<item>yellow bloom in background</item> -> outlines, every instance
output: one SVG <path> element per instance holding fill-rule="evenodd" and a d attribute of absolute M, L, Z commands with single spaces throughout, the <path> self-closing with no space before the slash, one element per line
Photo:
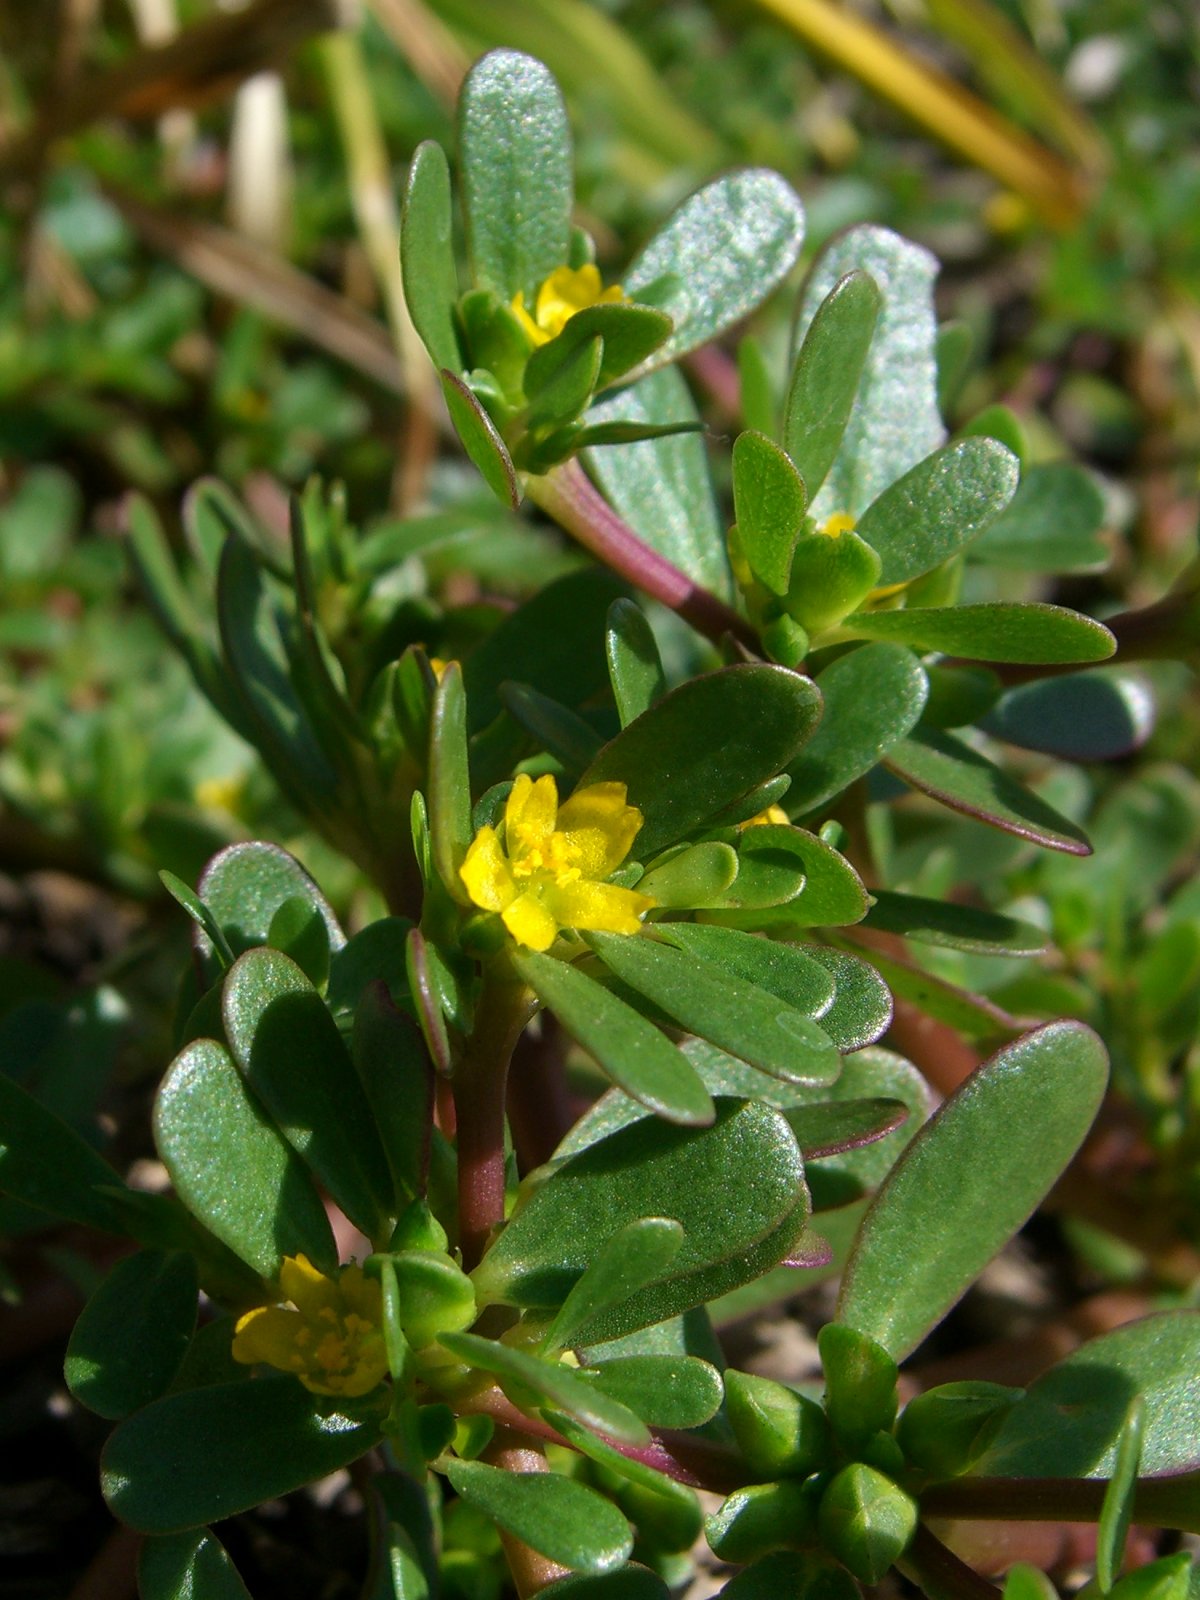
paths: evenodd
<path fill-rule="evenodd" d="M 770 825 L 790 825 L 790 819 L 787 813 L 781 806 L 773 803 L 762 811 L 738 824 L 738 831 L 744 831 L 752 827 Z"/>
<path fill-rule="evenodd" d="M 248 1365 L 264 1363 L 296 1376 L 310 1391 L 320 1394 L 357 1397 L 375 1388 L 387 1374 L 388 1364 L 382 1326 L 382 1292 L 378 1282 L 366 1278 L 360 1267 L 354 1264 L 341 1268 L 334 1277 L 322 1273 L 302 1254 L 284 1259 L 280 1274 L 281 1293 L 291 1304 L 254 1307 L 237 1321 L 232 1348 L 233 1359 Z"/>
<path fill-rule="evenodd" d="M 624 861 L 644 820 L 639 810 L 627 804 L 625 784 L 602 782 L 578 790 L 560 809 L 554 777 L 546 774 L 535 782 L 523 774 L 518 776 L 506 803 L 502 837 L 493 827 L 482 827 L 470 846 L 459 873 L 473 903 L 485 910 L 499 913 L 508 931 L 517 942 L 540 952 L 549 948 L 561 927 L 632 934 L 639 932 L 642 917 L 655 903 L 650 897 L 603 881 Z"/>
<path fill-rule="evenodd" d="M 566 324 L 575 314 L 596 304 L 620 302 L 626 298 L 622 289 L 617 284 L 604 289 L 598 268 L 590 263 L 576 269 L 565 266 L 555 269 L 544 281 L 538 290 L 533 316 L 525 308 L 523 291 L 518 292 L 512 302 L 512 309 L 535 347 L 545 344 L 562 332 Z"/>

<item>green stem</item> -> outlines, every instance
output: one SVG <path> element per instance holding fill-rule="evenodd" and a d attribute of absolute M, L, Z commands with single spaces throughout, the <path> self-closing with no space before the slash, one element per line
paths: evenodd
<path fill-rule="evenodd" d="M 750 649 L 758 649 L 757 634 L 746 620 L 713 593 L 697 585 L 676 566 L 644 542 L 595 489 L 577 460 L 571 460 L 540 476 L 530 476 L 525 483 L 527 496 L 600 560 L 654 598 L 674 610 L 702 634 L 718 643 L 726 633 Z"/>
<path fill-rule="evenodd" d="M 515 1046 L 536 1004 L 530 990 L 516 979 L 505 957 L 500 956 L 486 964 L 472 1030 L 453 1068 L 453 1086 L 457 1128 L 459 1239 L 465 1269 L 469 1271 L 479 1263 L 492 1229 L 505 1219 L 505 1107 L 508 1069 Z"/>

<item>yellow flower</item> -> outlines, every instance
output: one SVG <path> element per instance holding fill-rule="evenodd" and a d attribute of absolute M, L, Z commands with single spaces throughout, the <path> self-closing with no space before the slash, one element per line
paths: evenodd
<path fill-rule="evenodd" d="M 533 317 L 525 308 L 523 291 L 518 292 L 510 305 L 535 347 L 545 344 L 562 332 L 565 325 L 575 314 L 596 304 L 619 302 L 626 298 L 620 286 L 613 285 L 604 290 L 599 270 L 591 263 L 576 269 L 566 266 L 555 269 L 544 281 L 538 290 Z"/>
<path fill-rule="evenodd" d="M 842 533 L 855 530 L 856 524 L 855 519 L 847 513 L 841 512 L 831 515 L 817 531 L 836 540 Z M 868 602 L 874 602 L 895 594 L 907 587 L 907 582 L 881 586 L 871 590 L 867 598 Z"/>
<path fill-rule="evenodd" d="M 459 873 L 473 903 L 485 910 L 499 913 L 509 933 L 520 943 L 541 952 L 549 948 L 561 927 L 637 934 L 641 916 L 656 903 L 649 897 L 603 881 L 624 861 L 644 820 L 640 811 L 626 803 L 626 785 L 612 782 L 592 784 L 578 791 L 559 809 L 555 779 L 547 774 L 535 782 L 524 774 L 518 776 L 506 803 L 502 839 L 493 827 L 483 827 L 471 843 Z"/>
<path fill-rule="evenodd" d="M 777 804 L 771 804 L 762 811 L 738 824 L 738 831 L 743 831 L 751 827 L 769 825 L 787 825 L 791 822 L 785 810 Z"/>
<path fill-rule="evenodd" d="M 237 1321 L 232 1348 L 233 1359 L 248 1365 L 265 1363 L 296 1376 L 312 1393 L 358 1397 L 375 1388 L 387 1374 L 388 1364 L 382 1326 L 382 1293 L 378 1282 L 367 1279 L 355 1263 L 340 1269 L 335 1277 L 323 1274 L 303 1254 L 285 1258 L 280 1274 L 281 1292 L 291 1305 L 264 1305 L 248 1311 Z"/>

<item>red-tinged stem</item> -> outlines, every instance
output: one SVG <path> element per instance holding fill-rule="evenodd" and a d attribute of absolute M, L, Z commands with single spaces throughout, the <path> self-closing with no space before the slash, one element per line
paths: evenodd
<path fill-rule="evenodd" d="M 1106 1483 L 1099 1479 L 1049 1478 L 996 1478 L 972 1477 L 957 1479 L 929 1488 L 920 1495 L 922 1515 L 972 1520 L 1095 1522 L 1100 1514 Z"/>
<path fill-rule="evenodd" d="M 480 1261 L 492 1229 L 505 1219 L 505 1109 L 508 1068 L 515 1045 L 531 1015 L 534 1003 L 532 993 L 514 978 L 506 962 L 497 959 L 486 967 L 471 1034 L 453 1068 L 453 1089 L 457 1131 L 459 1235 L 464 1267 L 469 1271 Z"/>
<path fill-rule="evenodd" d="M 924 1525 L 920 1525 L 903 1559 L 898 1564 L 905 1574 L 913 1577 L 930 1600 L 1000 1600 L 1001 1591 L 977 1573 L 949 1549 Z"/>
<path fill-rule="evenodd" d="M 543 476 L 530 476 L 525 485 L 528 496 L 600 560 L 648 594 L 673 609 L 702 634 L 718 643 L 727 633 L 749 648 L 757 648 L 757 636 L 748 622 L 718 597 L 697 585 L 675 565 L 645 544 L 599 493 L 576 460 L 570 460 Z"/>
<path fill-rule="evenodd" d="M 569 1570 L 536 1551 L 501 1527 L 500 1535 L 508 1563 L 520 1600 L 525 1600 L 568 1574 Z M 482 1458 L 492 1465 L 513 1473 L 547 1472 L 549 1468 L 543 1453 L 520 1434 L 501 1428 Z"/>

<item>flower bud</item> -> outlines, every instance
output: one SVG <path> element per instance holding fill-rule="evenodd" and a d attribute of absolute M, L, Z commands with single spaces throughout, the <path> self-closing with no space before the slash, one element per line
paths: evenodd
<path fill-rule="evenodd" d="M 825 1546 L 855 1577 L 867 1584 L 877 1584 L 908 1545 L 916 1529 L 918 1518 L 916 1502 L 889 1478 L 864 1463 L 854 1463 L 842 1469 L 824 1490 L 819 1509 L 819 1530 Z"/>
<path fill-rule="evenodd" d="M 725 1375 L 725 1409 L 743 1459 L 753 1472 L 764 1478 L 803 1477 L 825 1465 L 829 1455 L 829 1430 L 823 1411 L 817 1403 L 773 1380 L 729 1369 Z"/>

